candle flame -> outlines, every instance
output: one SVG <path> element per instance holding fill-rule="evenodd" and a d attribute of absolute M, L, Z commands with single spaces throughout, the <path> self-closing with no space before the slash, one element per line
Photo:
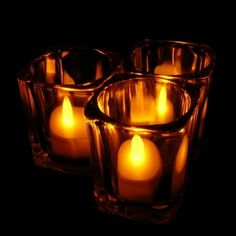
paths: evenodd
<path fill-rule="evenodd" d="M 132 139 L 131 146 L 131 152 L 132 164 L 136 166 L 138 166 L 143 165 L 145 161 L 144 144 L 144 143 L 141 137 L 137 134 L 135 134 Z"/>
<path fill-rule="evenodd" d="M 69 127 L 73 126 L 74 121 L 73 116 L 73 111 L 71 103 L 68 97 L 69 96 L 65 96 L 63 100 L 62 109 L 62 122 L 65 126 Z"/>

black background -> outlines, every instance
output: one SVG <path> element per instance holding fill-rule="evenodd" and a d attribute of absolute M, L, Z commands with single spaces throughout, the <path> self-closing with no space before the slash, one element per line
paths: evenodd
<path fill-rule="evenodd" d="M 223 8 L 216 12 L 212 7 L 200 6 L 192 6 L 187 9 L 170 5 L 157 7 L 153 4 L 140 5 L 138 9 L 114 2 L 109 4 L 109 9 L 91 3 L 90 7 L 71 5 L 57 7 L 36 3 L 29 8 L 21 8 L 15 16 L 12 25 L 6 26 L 9 37 L 11 56 L 7 61 L 13 69 L 10 70 L 10 84 L 13 98 L 8 104 L 8 108 L 14 107 L 10 120 L 12 129 L 10 135 L 7 149 L 10 153 L 11 161 L 10 168 L 6 168 L 6 184 L 10 202 L 9 207 L 9 222 L 19 223 L 20 227 L 24 232 L 39 233 L 53 232 L 53 234 L 62 233 L 75 233 L 79 235 L 94 234 L 110 235 L 128 232 L 157 233 L 170 228 L 175 228 L 191 224 L 193 230 L 207 227 L 211 229 L 223 228 L 224 223 L 230 225 L 231 218 L 227 211 L 232 208 L 230 190 L 234 187 L 230 185 L 230 167 L 232 162 L 231 158 L 236 155 L 230 155 L 230 132 L 233 128 L 231 111 L 232 92 L 226 72 L 228 68 L 232 41 L 232 19 L 223 17 L 227 11 Z M 198 150 L 199 160 L 191 165 L 189 182 L 184 202 L 176 218 L 171 224 L 163 226 L 154 225 L 132 221 L 109 215 L 97 211 L 92 200 L 92 187 L 90 178 L 66 175 L 37 167 L 33 163 L 27 134 L 27 130 L 16 81 L 16 74 L 19 69 L 46 50 L 65 45 L 75 45 L 112 50 L 125 57 L 133 45 L 146 37 L 150 38 L 189 41 L 208 44 L 215 49 L 217 57 L 212 86 L 209 96 L 209 105 L 204 136 Z"/>

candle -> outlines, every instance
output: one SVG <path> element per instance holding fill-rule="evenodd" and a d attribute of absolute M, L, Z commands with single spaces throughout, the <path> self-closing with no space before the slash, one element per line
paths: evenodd
<path fill-rule="evenodd" d="M 68 97 L 69 96 L 64 96 L 63 102 L 62 106 L 58 106 L 52 113 L 50 117 L 49 126 L 51 135 L 51 139 L 52 149 L 55 154 L 61 156 L 75 159 L 83 157 L 88 157 L 90 154 L 89 141 L 87 135 L 85 123 L 84 118 L 84 107 L 78 107 L 72 106 Z"/>
<path fill-rule="evenodd" d="M 186 167 L 188 152 L 188 139 L 187 135 L 185 135 L 182 141 L 178 151 L 176 157 L 174 165 L 172 180 L 172 186 L 171 188 L 172 196 L 177 197 L 180 192 L 181 189 L 184 184 L 185 179 Z"/>
<path fill-rule="evenodd" d="M 159 95 L 156 100 L 156 123 L 160 124 L 167 123 L 172 121 L 174 116 L 174 111 L 172 102 L 168 99 L 167 98 L 167 93 L 165 85 L 161 86 L 161 87 Z"/>
<path fill-rule="evenodd" d="M 118 183 L 119 193 L 120 197 L 127 200 L 143 202 L 147 202 L 152 201 L 161 177 L 162 175 L 162 162 L 160 153 L 158 149 L 155 144 L 151 141 L 147 139 L 143 139 L 137 134 L 135 134 L 132 139 L 124 142 L 121 146 L 118 152 Z"/>

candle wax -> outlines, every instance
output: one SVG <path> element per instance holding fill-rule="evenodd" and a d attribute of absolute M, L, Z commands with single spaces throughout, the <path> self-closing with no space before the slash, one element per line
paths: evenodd
<path fill-rule="evenodd" d="M 162 164 L 161 157 L 159 151 L 156 146 L 153 142 L 147 139 L 143 139 L 137 134 L 133 136 L 132 140 L 128 140 L 123 143 L 120 148 L 118 154 L 118 181 L 119 193 L 120 197 L 127 200 L 143 202 L 147 202 L 152 200 L 154 196 L 162 174 Z"/>
<path fill-rule="evenodd" d="M 89 157 L 90 153 L 89 142 L 87 135 L 85 123 L 84 118 L 84 107 L 78 107 L 72 106 L 67 96 L 64 96 L 63 106 L 59 106 L 51 113 L 49 124 L 51 136 L 52 151 L 53 149 L 54 154 L 64 157 L 71 158 L 75 159 L 85 157 Z"/>

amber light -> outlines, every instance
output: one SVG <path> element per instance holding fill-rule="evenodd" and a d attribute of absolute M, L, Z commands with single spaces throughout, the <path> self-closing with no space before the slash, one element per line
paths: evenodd
<path fill-rule="evenodd" d="M 62 124 L 66 127 L 71 128 L 73 126 L 74 122 L 74 118 L 72 106 L 70 101 L 68 97 L 69 96 L 65 96 L 63 100 L 62 109 Z"/>

